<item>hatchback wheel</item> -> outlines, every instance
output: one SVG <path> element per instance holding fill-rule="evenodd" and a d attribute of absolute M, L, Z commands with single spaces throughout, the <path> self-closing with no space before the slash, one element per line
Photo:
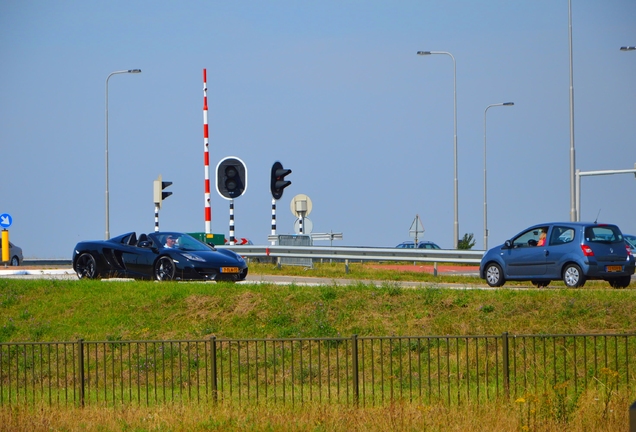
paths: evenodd
<path fill-rule="evenodd" d="M 156 281 L 174 280 L 175 270 L 175 266 L 173 261 L 169 256 L 164 256 L 159 258 L 155 264 L 154 275 Z"/>
<path fill-rule="evenodd" d="M 494 287 L 499 287 L 503 285 L 505 281 L 501 267 L 496 263 L 492 263 L 487 265 L 485 272 L 486 280 L 489 286 Z"/>
<path fill-rule="evenodd" d="M 574 264 L 568 264 L 565 268 L 563 272 L 563 280 L 566 286 L 572 288 L 582 287 L 585 283 L 585 277 L 582 273 L 581 269 L 578 265 Z"/>
<path fill-rule="evenodd" d="M 17 256 L 13 256 L 10 262 L 11 266 L 19 266 L 19 260 Z"/>
<path fill-rule="evenodd" d="M 608 280 L 609 283 L 611 287 L 616 288 L 624 288 L 628 287 L 631 282 L 631 277 L 629 276 L 624 276 L 626 277 L 622 277 Z"/>

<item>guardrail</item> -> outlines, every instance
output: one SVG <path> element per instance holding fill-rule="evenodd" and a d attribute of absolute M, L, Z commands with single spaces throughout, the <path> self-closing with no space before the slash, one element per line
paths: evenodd
<path fill-rule="evenodd" d="M 247 258 L 263 258 L 267 257 L 276 258 L 280 267 L 282 258 L 306 258 L 326 260 L 344 260 L 346 272 L 349 272 L 349 261 L 401 261 L 434 263 L 434 274 L 437 275 L 437 263 L 469 264 L 479 265 L 485 251 L 459 250 L 400 249 L 396 248 L 312 246 L 284 246 L 278 245 L 266 246 L 244 245 L 242 246 L 217 246 L 221 248 L 228 248 Z"/>
<path fill-rule="evenodd" d="M 455 263 L 479 265 L 485 251 L 461 250 L 438 250 L 362 247 L 305 246 L 289 246 L 273 245 L 269 246 L 249 245 L 235 245 L 233 246 L 215 246 L 219 248 L 223 248 L 232 250 L 247 258 L 263 259 L 268 257 L 273 258 L 306 258 L 328 260 L 343 260 L 348 269 L 348 261 L 399 261 L 441 263 Z M 24 259 L 24 265 L 71 265 L 71 260 L 55 259 Z"/>

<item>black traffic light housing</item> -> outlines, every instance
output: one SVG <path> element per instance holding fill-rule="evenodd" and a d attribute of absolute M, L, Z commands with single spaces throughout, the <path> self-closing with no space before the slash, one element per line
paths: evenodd
<path fill-rule="evenodd" d="M 242 195 L 247 190 L 247 170 L 243 161 L 235 157 L 226 157 L 220 161 L 217 167 L 216 185 L 218 193 L 224 198 L 229 199 L 233 199 Z"/>
<path fill-rule="evenodd" d="M 293 171 L 290 169 L 284 169 L 281 163 L 277 161 L 273 164 L 271 172 L 271 178 L 270 187 L 273 198 L 277 200 L 281 198 L 283 194 L 283 190 L 290 185 L 291 185 L 291 181 L 285 180 L 285 176 L 289 175 Z"/>
<path fill-rule="evenodd" d="M 164 191 L 164 189 L 172 184 L 172 182 L 162 181 L 162 177 L 160 174 L 157 179 L 153 183 L 153 199 L 155 204 L 160 208 L 163 200 L 169 196 L 172 195 L 172 191 Z"/>

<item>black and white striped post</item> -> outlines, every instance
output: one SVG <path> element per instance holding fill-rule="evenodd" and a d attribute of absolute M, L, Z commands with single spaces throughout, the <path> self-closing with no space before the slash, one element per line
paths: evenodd
<path fill-rule="evenodd" d="M 159 231 L 159 206 L 156 202 L 155 205 L 155 220 L 154 231 L 157 232 Z"/>
<path fill-rule="evenodd" d="M 272 209 L 271 230 L 271 235 L 272 237 L 276 236 L 276 199 L 272 198 Z M 276 244 L 276 240 L 271 240 L 271 245 L 275 245 Z"/>
<path fill-rule="evenodd" d="M 230 246 L 235 244 L 235 232 L 234 211 L 234 200 L 232 199 L 230 200 L 229 209 L 230 214 L 229 229 L 229 233 L 230 237 L 229 242 Z"/>

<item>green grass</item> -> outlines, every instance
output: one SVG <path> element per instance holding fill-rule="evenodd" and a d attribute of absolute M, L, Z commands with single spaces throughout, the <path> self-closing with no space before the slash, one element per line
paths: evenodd
<path fill-rule="evenodd" d="M 512 334 L 634 332 L 633 318 L 636 314 L 636 289 L 616 290 L 601 282 L 591 283 L 580 289 L 564 289 L 557 285 L 541 290 L 518 290 L 502 288 L 495 290 L 454 290 L 442 287 L 441 282 L 463 283 L 468 286 L 484 283 L 477 278 L 464 276 L 433 276 L 429 274 L 380 270 L 359 264 L 352 265 L 350 273 L 345 276 L 343 264 L 323 264 L 312 270 L 295 267 L 284 267 L 280 270 L 269 264 L 254 264 L 249 267 L 252 274 L 294 274 L 329 278 L 325 285 L 310 287 L 296 285 L 209 283 L 157 283 L 153 282 L 30 280 L 0 279 L 0 342 L 17 341 L 71 341 L 80 338 L 87 340 L 198 339 L 214 335 L 220 338 L 277 338 L 300 337 L 415 335 L 475 335 L 508 333 Z M 414 280 L 422 282 L 419 288 L 401 288 L 396 280 Z M 334 281 L 346 277 L 360 280 L 347 286 Z M 364 281 L 368 280 L 384 280 L 380 287 Z"/>

